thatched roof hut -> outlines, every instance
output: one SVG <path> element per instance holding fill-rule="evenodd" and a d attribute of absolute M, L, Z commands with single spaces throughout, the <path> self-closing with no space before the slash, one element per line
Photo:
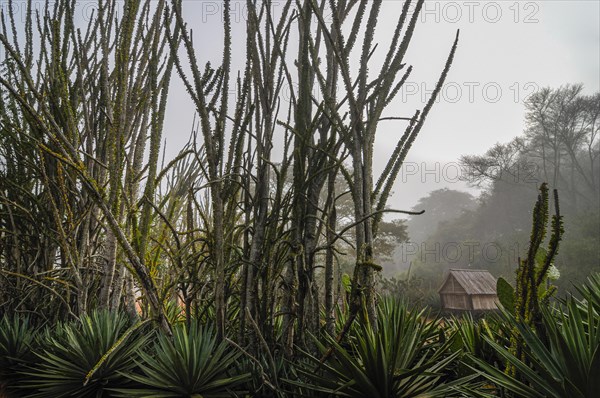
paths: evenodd
<path fill-rule="evenodd" d="M 487 270 L 451 269 L 439 290 L 440 297 L 443 309 L 454 310 L 470 310 L 474 311 L 487 310 L 493 310 L 497 309 L 496 279 Z"/>

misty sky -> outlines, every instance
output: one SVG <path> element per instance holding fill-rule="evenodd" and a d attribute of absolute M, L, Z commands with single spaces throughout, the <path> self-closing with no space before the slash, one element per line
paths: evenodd
<path fill-rule="evenodd" d="M 427 1 L 405 60 L 415 68 L 404 90 L 390 107 L 386 116 L 412 116 L 416 108 L 423 106 L 438 77 L 450 49 L 457 28 L 461 30 L 460 42 L 456 57 L 439 102 L 433 109 L 409 154 L 405 171 L 399 177 L 390 206 L 402 209 L 412 208 L 418 199 L 432 190 L 445 186 L 455 189 L 466 189 L 465 185 L 457 181 L 456 162 L 461 155 L 482 153 L 496 142 L 505 142 L 522 133 L 524 116 L 523 100 L 537 89 L 547 86 L 556 87 L 568 83 L 584 83 L 587 94 L 600 90 L 600 1 L 546 1 Z M 222 25 L 219 2 L 207 1 L 186 1 L 184 5 L 186 18 L 194 30 L 195 45 L 203 58 L 217 61 L 220 55 Z M 177 78 L 172 89 L 166 127 L 167 153 L 174 153 L 188 137 L 194 110 Z M 385 55 L 385 46 L 393 31 L 402 6 L 402 1 L 384 1 L 376 40 L 382 43 L 374 61 Z M 382 122 L 377 141 L 375 159 L 381 160 L 375 165 L 381 168 L 405 126 L 400 122 Z M 233 55 L 238 68 L 242 67 L 244 60 L 243 34 L 246 14 L 243 3 L 233 1 L 233 32 L 239 39 L 234 41 Z M 280 3 L 274 2 L 275 11 Z"/>
<path fill-rule="evenodd" d="M 586 94 L 600 91 L 600 0 L 583 1 L 519 1 L 506 1 L 426 1 L 405 61 L 414 67 L 411 78 L 383 116 L 412 116 L 417 108 L 422 108 L 442 70 L 457 29 L 461 30 L 459 46 L 439 102 L 435 105 L 413 146 L 395 188 L 390 204 L 393 208 L 408 209 L 414 206 L 418 199 L 432 190 L 446 186 L 455 189 L 468 189 L 465 184 L 457 181 L 457 160 L 462 154 L 481 154 L 497 142 L 507 142 L 522 132 L 524 125 L 524 98 L 544 86 L 558 87 L 568 83 L 584 83 Z M 194 42 L 201 65 L 209 59 L 218 64 L 222 53 L 222 2 L 211 0 L 184 0 L 184 17 L 193 31 Z M 195 110 L 178 76 L 173 77 L 165 124 L 166 156 L 172 158 L 188 139 Z M 388 0 L 384 2 L 375 38 L 380 45 L 372 60 L 373 70 L 382 60 L 402 7 L 403 1 Z M 245 1 L 232 0 L 233 70 L 243 69 L 245 60 Z M 406 125 L 401 122 L 381 122 L 375 149 L 376 169 L 380 171 Z M 97 1 L 80 1 L 82 20 L 97 6 Z M 275 14 L 283 7 L 283 1 L 272 1 Z M 288 56 L 289 61 L 296 57 L 293 49 Z M 0 7 L 6 8 L 6 0 L 0 0 Z"/>

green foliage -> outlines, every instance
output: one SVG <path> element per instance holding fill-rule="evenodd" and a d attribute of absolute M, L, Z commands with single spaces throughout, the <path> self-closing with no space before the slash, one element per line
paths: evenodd
<path fill-rule="evenodd" d="M 450 353 L 451 342 L 445 339 L 439 331 L 439 322 L 427 320 L 427 313 L 412 311 L 396 300 L 384 300 L 379 307 L 378 321 L 376 330 L 363 322 L 351 336 L 348 346 L 343 346 L 330 336 L 323 342 L 315 341 L 323 355 L 328 351 L 328 346 L 333 347 L 334 355 L 328 362 L 321 364 L 318 358 L 308 356 L 312 363 L 298 371 L 314 384 L 303 382 L 291 382 L 323 393 L 349 397 L 394 397 L 421 396 L 435 397 L 458 396 L 461 386 L 468 383 L 473 376 L 461 379 L 451 378 L 450 366 L 456 361 L 459 352 Z"/>
<path fill-rule="evenodd" d="M 376 254 L 377 261 L 381 262 L 392 261 L 394 251 L 399 244 L 408 241 L 407 226 L 404 219 L 395 219 L 390 221 L 381 220 L 378 225 L 377 230 L 377 237 L 373 243 L 373 247 Z"/>
<path fill-rule="evenodd" d="M 495 316 L 477 319 L 469 315 L 442 320 L 430 319 L 428 312 L 412 310 L 397 300 L 385 299 L 380 302 L 376 329 L 368 323 L 365 316 L 353 322 L 345 341 L 340 343 L 332 336 L 314 337 L 314 342 L 322 355 L 333 349 L 333 354 L 322 364 L 320 358 L 307 354 L 299 358 L 285 358 L 282 351 L 259 353 L 256 357 L 232 342 L 218 342 L 212 327 L 202 326 L 195 320 L 177 323 L 172 336 L 150 332 L 141 324 L 132 325 L 126 316 L 102 312 L 84 316 L 78 321 L 35 330 L 24 320 L 4 318 L 0 323 L 0 363 L 4 378 L 11 378 L 10 391 L 30 397 L 98 397 L 111 396 L 134 397 L 229 397 L 247 393 L 256 397 L 320 396 L 371 397 L 403 397 L 490 396 L 490 392 L 508 397 L 592 397 L 600 386 L 600 274 L 594 274 L 585 285 L 577 286 L 581 298 L 570 297 L 555 307 L 541 306 L 542 335 L 535 327 L 506 310 Z M 522 353 L 516 356 L 511 347 L 511 336 L 523 339 Z M 338 332 L 346 322 L 347 312 L 339 308 L 336 316 Z M 505 363 L 516 369 L 516 377 L 503 370 Z M 149 339 L 155 336 L 157 340 L 148 347 Z"/>
<path fill-rule="evenodd" d="M 552 217 L 552 230 L 547 249 L 540 247 L 544 241 L 548 224 L 548 186 L 544 182 L 540 187 L 538 197 L 533 210 L 532 228 L 526 257 L 519 263 L 516 273 L 516 285 L 515 292 L 514 313 L 517 321 L 527 323 L 539 334 L 544 334 L 545 330 L 542 321 L 542 304 L 545 304 L 552 291 L 545 287 L 547 276 L 553 260 L 558 251 L 558 247 L 564 231 L 560 211 L 557 191 L 554 189 L 554 207 L 555 213 Z M 511 341 L 511 350 L 517 358 L 523 358 L 523 353 L 525 341 L 520 334 L 514 332 Z M 506 372 L 518 378 L 516 366 L 508 361 Z"/>
<path fill-rule="evenodd" d="M 391 297 L 396 299 L 400 299 L 411 305 L 415 305 L 424 306 L 424 304 L 429 304 L 424 300 L 427 300 L 426 288 L 423 285 L 423 279 L 420 277 L 415 277 L 410 274 L 410 268 L 405 277 L 382 278 L 380 282 L 380 291 L 382 295 Z"/>
<path fill-rule="evenodd" d="M 225 342 L 219 343 L 212 327 L 203 327 L 196 321 L 192 321 L 189 328 L 183 324 L 175 326 L 172 337 L 163 334 L 159 335 L 155 346 L 151 352 L 140 352 L 139 372 L 128 371 L 124 374 L 131 380 L 142 385 L 138 387 L 113 389 L 123 397 L 202 397 L 207 398 L 228 397 L 238 389 L 240 385 L 249 379 L 249 373 L 234 374 L 235 365 L 241 353 Z"/>
<path fill-rule="evenodd" d="M 21 319 L 16 316 L 11 317 L 5 316 L 0 320 L 0 385 L 5 384 L 11 386 L 18 383 L 20 377 L 19 372 L 25 366 L 34 360 L 34 356 L 32 350 L 35 343 L 35 331 L 30 324 L 27 318 Z"/>
<path fill-rule="evenodd" d="M 514 305 L 515 297 L 515 290 L 511 284 L 507 282 L 504 278 L 500 277 L 497 281 L 496 292 L 501 305 L 509 312 L 514 314 L 515 310 L 515 303 Z"/>
<path fill-rule="evenodd" d="M 570 217 L 566 214 L 565 228 L 569 233 L 561 243 L 561 253 L 555 264 L 559 269 L 561 274 L 561 278 L 554 282 L 560 292 L 572 290 L 574 282 L 580 283 L 584 283 L 588 276 L 598 271 L 600 264 L 600 253 L 598 249 L 600 245 L 600 209 L 599 207 L 590 207 L 575 216 Z"/>
<path fill-rule="evenodd" d="M 534 397 L 573 398 L 595 397 L 600 388 L 600 317 L 592 302 L 587 302 L 583 305 L 573 298 L 568 298 L 564 305 L 564 311 L 559 308 L 554 310 L 542 308 L 543 323 L 546 333 L 546 338 L 541 337 L 532 326 L 523 321 L 519 321 L 511 314 L 503 312 L 502 317 L 503 321 L 514 326 L 516 332 L 525 343 L 521 356 L 517 356 L 513 351 L 487 337 L 485 339 L 501 358 L 517 370 L 519 377 L 514 377 L 480 358 L 472 356 L 472 360 L 476 363 L 481 371 L 480 374 L 499 386 L 522 398 Z M 600 293 L 600 285 L 596 279 L 593 289 Z"/>
<path fill-rule="evenodd" d="M 341 278 L 341 283 L 346 293 L 350 293 L 351 292 L 352 282 L 351 278 L 348 274 L 344 273 Z"/>
<path fill-rule="evenodd" d="M 102 397 L 109 396 L 108 390 L 113 387 L 126 385 L 127 380 L 121 373 L 134 370 L 138 351 L 148 341 L 149 333 L 145 336 L 140 333 L 140 324 L 133 325 L 125 315 L 106 312 L 93 312 L 92 314 L 82 316 L 79 321 L 66 324 L 55 333 L 48 331 L 40 338 L 42 347 L 36 354 L 38 358 L 36 364 L 23 371 L 24 377 L 19 386 L 31 391 L 29 397 L 65 397 L 69 396 L 86 397 Z"/>
<path fill-rule="evenodd" d="M 47 2 L 44 12 L 38 14 L 30 0 L 14 8 L 11 4 L 0 16 L 0 72 L 0 156 L 2 163 L 0 175 L 0 225 L 11 232 L 0 234 L 0 270 L 4 277 L 0 291 L 1 312 L 26 311 L 34 317 L 53 321 L 71 319 L 95 308 L 118 309 L 125 300 L 134 313 L 133 289 L 124 289 L 125 280 L 133 273 L 153 314 L 160 318 L 162 313 L 155 285 L 143 261 L 146 243 L 151 240 L 148 221 L 155 211 L 157 173 L 164 115 L 172 65 L 166 41 L 169 22 L 161 22 L 166 2 L 136 1 L 119 8 L 114 0 L 100 3 L 84 22 L 78 9 L 83 3 L 75 1 Z"/>
<path fill-rule="evenodd" d="M 255 358 L 248 355 L 243 356 L 238 362 L 237 372 L 241 373 L 250 373 L 250 379 L 240 386 L 249 393 L 246 397 L 259 397 L 263 398 L 272 397 L 282 398 L 291 397 L 313 397 L 315 392 L 306 386 L 288 383 L 285 380 L 297 380 L 301 378 L 297 371 L 298 361 L 303 361 L 303 359 L 299 359 L 292 361 L 286 358 L 281 351 L 277 351 L 269 354 L 259 353 Z"/>
<path fill-rule="evenodd" d="M 499 338 L 499 330 L 495 329 L 498 325 L 492 322 L 491 326 L 487 319 L 483 318 L 475 320 L 470 313 L 465 313 L 461 318 L 453 317 L 448 320 L 448 331 L 453 340 L 452 349 L 455 351 L 461 351 L 466 354 L 470 354 L 480 358 L 486 358 L 487 361 L 493 361 L 493 356 L 491 350 L 484 338 L 486 337 L 495 341 Z"/>
<path fill-rule="evenodd" d="M 585 310 L 589 311 L 587 305 L 591 305 L 596 313 L 600 314 L 600 273 L 591 274 L 586 283 L 576 287 L 577 291 L 582 295 L 583 300 L 581 304 Z"/>
<path fill-rule="evenodd" d="M 184 310 L 178 302 L 173 300 L 163 302 L 164 308 L 165 316 L 168 321 L 171 325 L 183 322 L 185 321 L 185 317 Z"/>

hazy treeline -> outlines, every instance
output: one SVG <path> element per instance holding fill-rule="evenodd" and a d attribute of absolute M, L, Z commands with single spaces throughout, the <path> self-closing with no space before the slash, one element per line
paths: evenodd
<path fill-rule="evenodd" d="M 545 88 L 529 97 L 525 105 L 526 130 L 509 143 L 495 145 L 484 154 L 463 156 L 461 160 L 464 180 L 483 189 L 480 197 L 476 198 L 467 193 L 448 189 L 435 191 L 420 200 L 416 207 L 427 209 L 427 213 L 420 217 L 411 217 L 407 223 L 409 239 L 417 245 L 404 248 L 405 260 L 413 260 L 412 276 L 423 278 L 419 288 L 438 289 L 444 269 L 452 268 L 488 268 L 494 275 L 513 280 L 519 257 L 524 257 L 531 228 L 531 206 L 527 204 L 534 201 L 541 183 L 547 181 L 550 187 L 557 189 L 561 200 L 561 213 L 564 217 L 565 231 L 559 252 L 554 263 L 561 275 L 555 283 L 563 293 L 573 290 L 573 284 L 584 281 L 593 272 L 600 270 L 600 132 L 600 93 L 585 96 L 582 85 L 566 85 L 558 88 Z"/>

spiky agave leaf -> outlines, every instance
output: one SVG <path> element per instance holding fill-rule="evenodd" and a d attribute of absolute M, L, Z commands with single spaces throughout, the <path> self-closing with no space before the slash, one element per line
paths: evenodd
<path fill-rule="evenodd" d="M 22 319 L 16 316 L 11 317 L 5 316 L 0 321 L 0 389 L 2 385 L 9 387 L 18 383 L 19 377 L 18 372 L 25 366 L 33 361 L 35 357 L 32 350 L 35 344 L 36 331 L 31 326 L 27 318 Z"/>
<path fill-rule="evenodd" d="M 108 389 L 112 387 L 121 386 L 129 381 L 120 373 L 134 370 L 137 353 L 150 337 L 151 333 L 141 334 L 141 323 L 133 325 L 125 314 L 98 311 L 81 317 L 79 321 L 66 324 L 55 333 L 49 331 L 45 333 L 40 351 L 36 353 L 39 362 L 23 372 L 24 378 L 20 386 L 31 391 L 28 396 L 43 398 L 54 398 L 71 396 L 84 397 L 100 397 L 109 396 Z"/>
<path fill-rule="evenodd" d="M 243 383 L 249 379 L 249 374 L 234 374 L 235 364 L 241 353 L 225 342 L 219 343 L 212 327 L 204 327 L 194 320 L 189 328 L 183 324 L 178 325 L 174 328 L 172 337 L 165 335 L 160 335 L 152 354 L 141 352 L 140 372 L 129 372 L 125 375 L 130 379 L 142 385 L 138 388 L 126 388 L 113 390 L 119 395 L 125 397 L 186 397 L 199 396 L 206 398 L 228 397 Z"/>
<path fill-rule="evenodd" d="M 584 312 L 588 310 L 589 306 L 586 304 L 591 304 L 591 308 L 598 314 L 600 314 L 600 273 L 594 273 L 588 277 L 588 281 L 580 286 L 576 287 L 583 299 L 580 306 Z"/>
<path fill-rule="evenodd" d="M 299 369 L 299 373 L 309 381 L 287 380 L 292 384 L 308 387 L 322 393 L 350 397 L 435 397 L 460 396 L 462 386 L 467 386 L 474 376 L 454 380 L 450 382 L 450 367 L 461 352 L 450 353 L 450 341 L 443 342 L 439 337 L 437 321 L 427 321 L 424 312 L 409 311 L 406 306 L 393 300 L 383 301 L 379 308 L 378 326 L 376 331 L 365 323 L 361 324 L 357 332 L 350 341 L 351 347 L 347 348 L 336 342 L 334 338 L 326 337 L 326 344 L 315 341 L 322 353 L 328 352 L 329 346 L 333 347 L 334 355 L 328 362 L 321 364 L 318 359 L 307 354 L 312 363 Z M 315 372 L 315 364 L 320 371 Z"/>
<path fill-rule="evenodd" d="M 504 312 L 502 316 L 505 322 L 513 324 L 525 343 L 523 352 L 524 358 L 520 358 L 507 348 L 487 338 L 488 343 L 493 347 L 499 356 L 518 371 L 520 378 L 516 378 L 478 358 L 473 358 L 483 376 L 499 386 L 520 397 L 582 398 L 595 396 L 600 389 L 600 318 L 590 302 L 586 311 L 582 311 L 581 304 L 572 297 L 564 302 L 564 307 L 556 310 L 542 309 L 543 323 L 546 330 L 545 337 L 539 336 L 533 328 L 522 321 L 518 321 L 510 314 Z"/>

